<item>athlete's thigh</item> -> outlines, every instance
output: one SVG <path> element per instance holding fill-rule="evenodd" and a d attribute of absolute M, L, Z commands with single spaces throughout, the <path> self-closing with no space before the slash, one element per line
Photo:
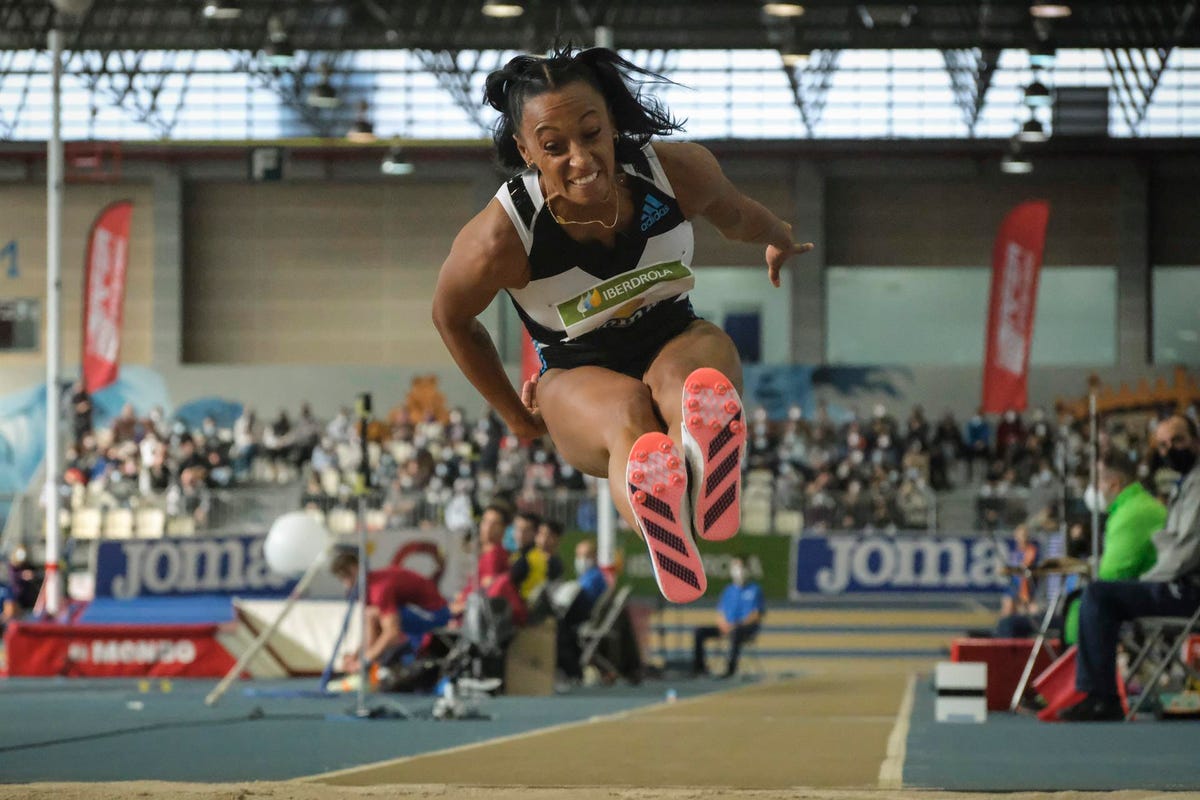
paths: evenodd
<path fill-rule="evenodd" d="M 617 372 L 600 367 L 586 366 L 567 369 L 551 369 L 539 379 L 536 400 L 548 430 L 560 454 L 574 467 L 585 473 L 607 478 L 609 466 L 609 453 L 612 443 L 620 439 L 622 432 L 634 428 L 662 431 L 663 427 L 655 414 L 649 389 L 644 383 Z"/>
<path fill-rule="evenodd" d="M 649 386 L 661 416 L 671 425 L 681 413 L 680 393 L 685 379 L 694 370 L 701 367 L 709 367 L 719 370 L 731 380 L 740 393 L 742 389 L 742 370 L 736 347 L 728 335 L 718 327 L 705 320 L 697 320 L 662 348 L 652 361 L 644 376 L 645 383 Z"/>

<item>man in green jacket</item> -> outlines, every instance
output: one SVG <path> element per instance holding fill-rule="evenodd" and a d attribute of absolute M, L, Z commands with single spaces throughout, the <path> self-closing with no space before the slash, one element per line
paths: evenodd
<path fill-rule="evenodd" d="M 1099 502 L 1107 506 L 1103 550 L 1096 579 L 1106 581 L 1134 580 L 1154 566 L 1157 556 L 1151 536 L 1166 525 L 1167 509 L 1136 480 L 1136 463 L 1131 461 L 1122 453 L 1109 452 L 1100 461 L 1098 475 Z M 1079 604 L 1077 599 L 1069 606 L 1064 627 L 1064 638 L 1069 645 L 1077 641 Z"/>

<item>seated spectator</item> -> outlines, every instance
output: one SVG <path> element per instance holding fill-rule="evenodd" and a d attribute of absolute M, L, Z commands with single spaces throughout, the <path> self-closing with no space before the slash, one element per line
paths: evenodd
<path fill-rule="evenodd" d="M 41 586 L 41 579 L 33 565 L 28 559 L 26 548 L 18 545 L 9 556 L 7 566 L 7 587 L 0 586 L 0 632 L 6 627 L 7 623 L 22 618 L 34 609 Z"/>
<path fill-rule="evenodd" d="M 1138 581 L 1095 581 L 1083 593 L 1079 614 L 1079 638 L 1075 688 L 1086 695 L 1080 702 L 1062 712 L 1059 718 L 1065 721 L 1101 721 L 1122 719 L 1124 715 L 1117 689 L 1116 655 L 1120 626 L 1125 622 L 1144 616 L 1191 616 L 1200 605 L 1200 470 L 1197 466 L 1200 443 L 1195 422 L 1184 416 L 1173 416 L 1159 424 L 1154 434 L 1157 453 L 1181 478 L 1168 503 L 1166 526 L 1152 536 L 1158 557 L 1155 566 Z"/>
<path fill-rule="evenodd" d="M 603 571 L 597 564 L 595 540 L 585 538 L 576 545 L 574 565 L 575 569 L 577 589 L 565 610 L 561 613 L 556 634 L 557 648 L 557 668 L 564 678 L 571 682 L 581 681 L 583 676 L 583 666 L 580 662 L 582 653 L 579 641 L 579 627 L 589 619 L 597 602 L 609 588 L 609 582 Z"/>
<path fill-rule="evenodd" d="M 509 602 L 514 622 L 518 625 L 523 625 L 527 618 L 526 607 L 509 574 L 510 555 L 503 545 L 504 533 L 512 518 L 512 513 L 506 506 L 494 503 L 485 508 L 479 522 L 479 558 L 475 576 L 471 578 L 451 604 L 451 611 L 454 617 L 460 618 L 466 607 L 467 597 L 473 592 L 481 590 L 489 597 L 501 597 Z"/>
<path fill-rule="evenodd" d="M 446 626 L 450 619 L 449 607 L 432 580 L 412 571 L 397 566 L 368 571 L 365 598 L 366 620 L 364 654 L 367 662 L 396 672 L 412 663 L 427 633 Z M 334 557 L 330 570 L 349 592 L 358 581 L 359 561 L 356 550 L 343 550 Z M 342 667 L 348 672 L 358 671 L 360 663 L 357 654 L 347 654 Z M 386 676 L 380 675 L 382 685 Z"/>
<path fill-rule="evenodd" d="M 708 639 L 728 636 L 728 659 L 726 669 L 721 677 L 729 678 L 736 674 L 741 649 L 744 644 L 757 635 L 766 612 L 764 595 L 759 585 L 748 580 L 746 560 L 743 556 L 734 556 L 730 565 L 731 582 L 722 593 L 718 602 L 716 625 L 696 628 L 694 636 L 693 672 L 698 675 L 708 673 L 706 664 L 705 645 Z"/>
<path fill-rule="evenodd" d="M 1106 516 L 1102 555 L 1098 566 L 1097 579 L 1103 581 L 1134 580 L 1153 567 L 1157 559 L 1152 536 L 1164 527 L 1167 517 L 1166 508 L 1135 479 L 1137 465 L 1121 453 L 1108 452 L 1100 461 L 1098 473 L 1098 489 Z M 1078 602 L 1069 603 L 1063 628 L 1064 642 L 1074 644 L 1078 638 Z"/>

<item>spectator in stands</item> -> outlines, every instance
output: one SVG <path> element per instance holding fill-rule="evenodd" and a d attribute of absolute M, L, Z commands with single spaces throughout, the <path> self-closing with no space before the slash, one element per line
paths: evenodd
<path fill-rule="evenodd" d="M 82 380 L 77 380 L 73 385 L 70 401 L 73 436 L 73 440 L 79 447 L 84 436 L 92 430 L 92 419 L 93 405 L 90 394 L 88 393 Z"/>
<path fill-rule="evenodd" d="M 525 510 L 521 510 L 514 515 L 512 523 L 505 535 L 505 547 L 512 552 L 514 558 L 525 553 L 534 546 L 538 527 L 541 521 L 538 514 Z"/>
<path fill-rule="evenodd" d="M 1109 451 L 1100 461 L 1098 473 L 1098 491 L 1101 505 L 1106 515 L 1102 555 L 1098 566 L 1097 579 L 1103 581 L 1135 580 L 1154 566 L 1157 557 L 1152 536 L 1166 525 L 1167 509 L 1136 480 L 1136 465 L 1123 453 Z M 1068 608 L 1064 630 L 1064 640 L 1069 644 L 1076 643 L 1078 636 L 1078 603 L 1072 602 Z"/>
<path fill-rule="evenodd" d="M 112 426 L 113 442 L 118 443 L 137 440 L 138 421 L 134 407 L 131 403 L 126 403 L 122 408 L 119 414 L 113 421 Z"/>
<path fill-rule="evenodd" d="M 259 451 L 261 434 L 254 409 L 248 406 L 244 406 L 242 412 L 234 423 L 233 434 L 233 466 L 235 477 L 240 480 L 248 478 L 251 474 L 254 460 Z"/>
<path fill-rule="evenodd" d="M 263 437 L 263 445 L 267 456 L 270 460 L 272 468 L 272 479 L 282 482 L 286 481 L 288 473 L 288 467 L 291 462 L 292 434 L 292 424 L 285 410 L 281 409 L 276 419 L 265 429 Z"/>
<path fill-rule="evenodd" d="M 930 473 L 929 478 L 932 488 L 937 491 L 945 491 L 954 487 L 950 475 L 951 466 L 962 456 L 964 441 L 957 421 L 952 411 L 947 410 L 939 422 L 932 436 L 930 452 Z"/>
<path fill-rule="evenodd" d="M 697 627 L 694 634 L 693 671 L 696 675 L 707 674 L 705 644 L 710 638 L 728 637 L 728 657 L 726 669 L 720 677 L 729 678 L 736 674 L 740 653 L 743 645 L 757 635 L 766 612 L 765 600 L 761 587 L 756 583 L 749 581 L 745 556 L 737 555 L 730 561 L 730 583 L 722 593 L 718 601 L 716 625 Z"/>
<path fill-rule="evenodd" d="M 1011 460 L 1015 450 L 1024 444 L 1026 436 L 1025 426 L 1016 409 L 1010 408 L 1004 414 L 996 430 L 996 455 L 1002 459 Z"/>
<path fill-rule="evenodd" d="M 983 409 L 979 408 L 967 423 L 965 435 L 965 446 L 963 452 L 963 459 L 965 463 L 967 481 L 974 480 L 974 463 L 977 461 L 982 463 L 985 469 L 991 458 L 991 431 L 989 423 L 983 414 Z"/>
<path fill-rule="evenodd" d="M 426 634 L 446 626 L 450 619 L 450 610 L 434 581 L 410 570 L 397 566 L 368 571 L 365 598 L 365 658 L 368 663 L 392 670 L 397 670 L 412 663 Z M 349 592 L 358 582 L 359 562 L 357 551 L 348 549 L 337 552 L 331 564 L 331 571 Z M 359 670 L 358 654 L 349 654 L 342 665 L 348 673 Z"/>
<path fill-rule="evenodd" d="M 1195 421 L 1185 416 L 1173 416 L 1159 424 L 1155 432 L 1155 447 L 1165 463 L 1181 476 L 1168 504 L 1166 526 L 1152 536 L 1158 557 L 1155 566 L 1138 581 L 1095 581 L 1084 590 L 1079 614 L 1079 645 L 1075 687 L 1087 696 L 1059 715 L 1065 721 L 1121 720 L 1123 713 L 1116 686 L 1116 653 L 1119 628 L 1123 622 L 1142 616 L 1191 616 L 1200 605 L 1200 470 L 1197 466 L 1200 444 Z"/>

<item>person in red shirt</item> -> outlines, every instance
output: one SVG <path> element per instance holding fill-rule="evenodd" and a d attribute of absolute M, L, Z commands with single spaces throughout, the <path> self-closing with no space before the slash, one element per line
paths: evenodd
<path fill-rule="evenodd" d="M 388 665 L 410 661 L 427 633 L 445 626 L 450 621 L 450 611 L 435 582 L 413 571 L 398 567 L 390 567 L 371 571 L 367 575 L 366 603 L 365 654 L 367 662 Z M 358 578 L 359 561 L 357 551 L 347 550 L 336 554 L 331 565 L 331 571 L 348 590 L 353 588 Z M 359 668 L 357 655 L 350 655 L 343 666 L 349 673 Z"/>
<path fill-rule="evenodd" d="M 512 513 L 504 505 L 492 504 L 485 508 L 479 521 L 479 543 L 480 551 L 476 574 L 461 591 L 451 606 L 451 612 L 456 618 L 464 612 L 468 595 L 481 587 L 488 597 L 502 597 L 508 602 L 516 625 L 523 625 L 527 617 L 527 610 L 510 577 L 510 555 L 503 545 L 504 534 L 512 519 Z"/>

